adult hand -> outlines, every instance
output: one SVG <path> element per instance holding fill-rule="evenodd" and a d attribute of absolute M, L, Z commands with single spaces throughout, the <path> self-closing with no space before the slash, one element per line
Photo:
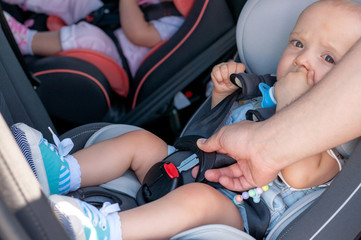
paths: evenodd
<path fill-rule="evenodd" d="M 237 163 L 224 168 L 208 170 L 205 174 L 208 181 L 218 182 L 228 189 L 236 191 L 241 191 L 249 189 L 256 186 L 262 186 L 267 184 L 274 180 L 280 169 L 277 169 L 270 159 L 264 158 L 262 155 L 262 142 L 257 142 L 254 137 L 258 130 L 262 124 L 262 122 L 257 123 L 247 121 L 243 121 L 230 125 L 224 126 L 215 134 L 208 139 L 202 139 L 198 140 L 197 144 L 200 149 L 207 152 L 212 152 L 214 151 L 225 154 L 235 159 Z"/>

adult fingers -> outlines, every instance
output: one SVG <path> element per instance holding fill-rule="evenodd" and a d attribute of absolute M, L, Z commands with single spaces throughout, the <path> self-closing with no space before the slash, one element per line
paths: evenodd
<path fill-rule="evenodd" d="M 216 152 L 223 153 L 221 147 L 221 145 L 219 141 L 219 134 L 217 133 L 208 138 L 209 139 L 201 138 L 197 140 L 197 145 L 202 151 L 209 152 Z"/>

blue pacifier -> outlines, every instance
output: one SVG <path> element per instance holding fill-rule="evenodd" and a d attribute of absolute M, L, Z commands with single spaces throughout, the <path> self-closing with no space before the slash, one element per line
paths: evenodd
<path fill-rule="evenodd" d="M 262 108 L 265 108 L 274 106 L 278 103 L 277 102 L 274 96 L 274 86 L 271 87 L 264 83 L 260 83 L 258 86 L 261 92 L 263 97 L 262 100 L 261 104 Z"/>

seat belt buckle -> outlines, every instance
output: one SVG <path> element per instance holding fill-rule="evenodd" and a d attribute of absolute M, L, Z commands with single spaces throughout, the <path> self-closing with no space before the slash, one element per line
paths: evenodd
<path fill-rule="evenodd" d="M 179 186 L 183 185 L 183 178 L 182 173 L 189 170 L 199 163 L 197 155 L 190 152 L 184 151 L 177 151 L 162 161 L 157 163 L 150 168 L 148 172 L 144 178 L 141 190 L 145 202 L 153 201 L 165 195 Z"/>
<path fill-rule="evenodd" d="M 159 162 L 152 166 L 144 178 L 141 190 L 142 190 L 142 194 L 144 198 L 145 202 L 150 202 L 162 197 L 179 186 L 183 183 L 182 177 L 179 173 L 178 169 L 176 167 L 173 163 L 165 162 Z"/>

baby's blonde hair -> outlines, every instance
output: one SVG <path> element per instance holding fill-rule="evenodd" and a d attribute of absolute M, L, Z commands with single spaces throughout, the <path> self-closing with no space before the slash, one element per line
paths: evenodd
<path fill-rule="evenodd" d="M 334 6 L 340 8 L 344 8 L 342 9 L 347 10 L 351 12 L 359 15 L 359 16 L 361 20 L 361 3 L 351 0 L 319 0 L 318 2 L 330 2 Z M 318 3 L 316 2 L 312 4 L 316 4 Z"/>

